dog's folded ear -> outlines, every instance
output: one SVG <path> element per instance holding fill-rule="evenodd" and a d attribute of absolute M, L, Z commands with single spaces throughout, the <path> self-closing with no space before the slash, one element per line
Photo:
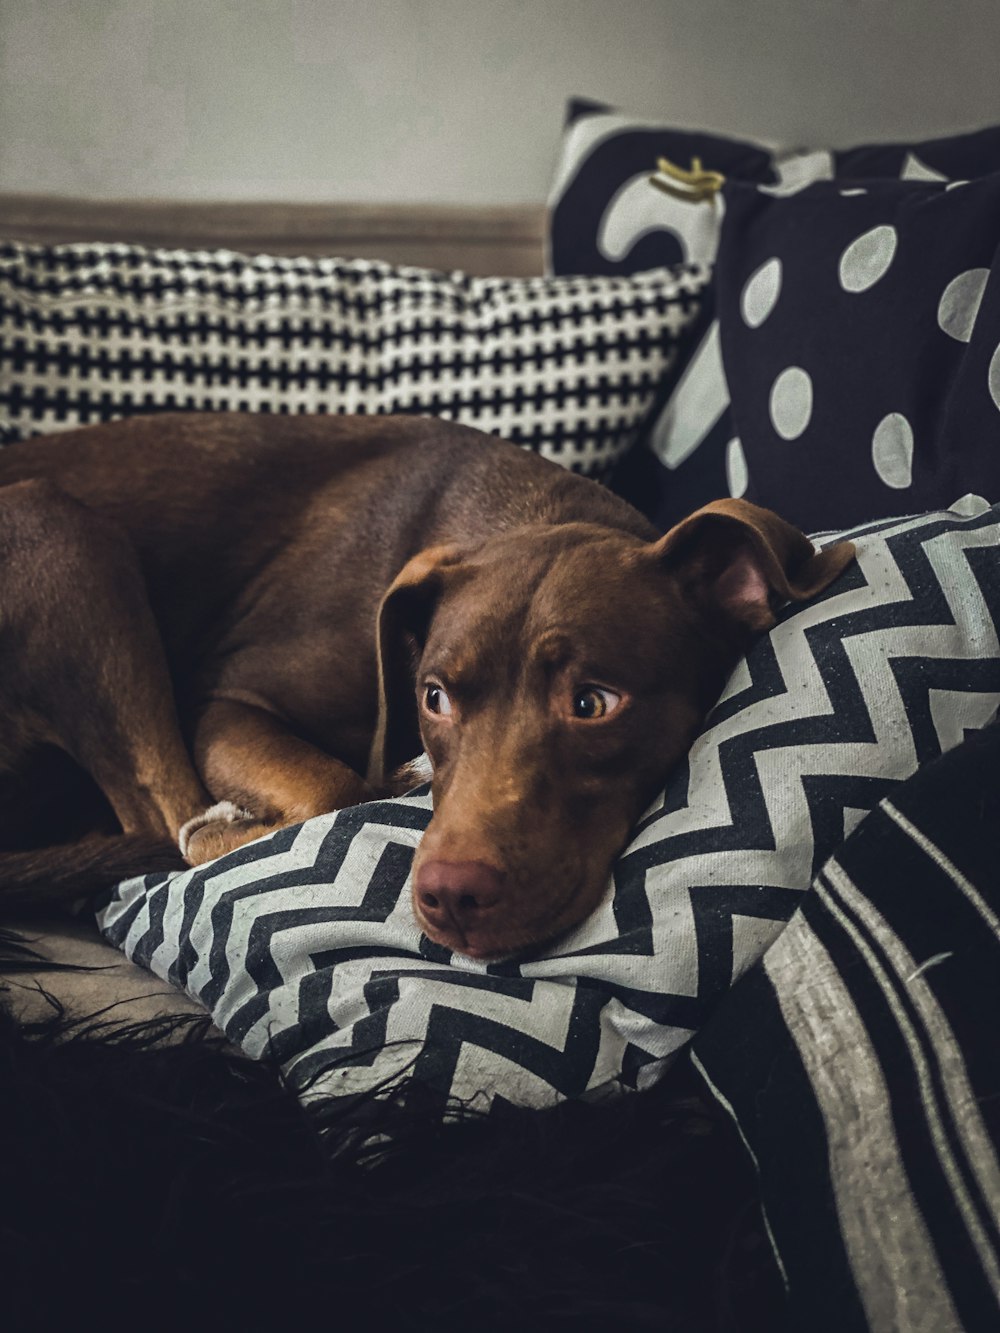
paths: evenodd
<path fill-rule="evenodd" d="M 367 777 L 369 784 L 378 790 L 384 786 L 387 776 L 421 753 L 422 746 L 417 719 L 415 692 L 415 671 L 434 609 L 445 583 L 461 563 L 462 556 L 458 547 L 447 545 L 425 549 L 409 560 L 383 596 L 378 612 L 376 646 L 378 674 L 378 719 L 370 753 Z"/>
<path fill-rule="evenodd" d="M 707 505 L 676 525 L 652 547 L 656 558 L 673 572 L 686 592 L 710 611 L 752 633 L 764 632 L 775 623 L 775 609 L 785 602 L 806 600 L 826 588 L 855 557 L 854 543 L 842 541 L 820 552 L 802 532 L 771 511 L 738 499 L 723 499 Z"/>

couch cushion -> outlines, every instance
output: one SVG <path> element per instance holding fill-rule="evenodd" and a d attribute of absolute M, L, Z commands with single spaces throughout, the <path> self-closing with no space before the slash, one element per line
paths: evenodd
<path fill-rule="evenodd" d="M 189 252 L 120 245 L 43 247 L 0 243 L 0 441 L 140 413 L 181 410 L 266 412 L 415 413 L 457 420 L 529 447 L 576 471 L 599 476 L 629 447 L 696 314 L 705 274 L 697 266 L 604 278 L 474 278 L 376 262 L 239 255 L 230 251 Z"/>
<path fill-rule="evenodd" d="M 578 99 L 571 101 L 550 196 L 549 259 L 552 273 L 625 273 L 685 261 L 711 263 L 716 255 L 721 217 L 711 206 L 668 197 L 648 185 L 661 156 L 685 169 L 698 157 L 704 169 L 722 173 L 727 179 L 769 185 L 784 193 L 823 179 L 885 178 L 946 181 L 979 177 L 1000 170 L 1000 126 L 952 136 L 912 142 L 875 143 L 834 150 L 823 147 L 784 149 L 775 144 L 640 118 L 601 104 Z"/>
<path fill-rule="evenodd" d="M 628 273 L 685 259 L 712 264 L 717 253 L 724 210 L 719 201 L 692 202 L 669 197 L 648 183 L 660 156 L 686 169 L 697 156 L 705 169 L 721 172 L 731 182 L 755 183 L 789 194 L 814 181 L 856 177 L 946 181 L 982 176 L 1000 169 L 1000 127 L 911 143 L 869 144 L 835 151 L 823 147 L 785 151 L 772 144 L 637 118 L 596 102 L 572 101 L 550 197 L 549 263 L 553 273 Z M 670 383 L 663 385 L 635 448 L 624 458 L 611 483 L 663 528 L 718 495 L 745 493 L 746 475 L 730 408 L 730 393 L 723 367 L 712 288 L 706 290 L 696 332 Z M 846 515 L 832 520 L 838 525 L 852 520 Z"/>
<path fill-rule="evenodd" d="M 737 184 L 725 189 L 726 215 L 716 272 L 716 296 L 723 362 L 731 396 L 734 444 L 747 480 L 746 495 L 809 531 L 948 505 L 969 491 L 1000 500 L 1000 280 L 1000 174 L 952 186 L 922 182 L 876 181 L 846 186 L 824 181 L 786 198 Z"/>

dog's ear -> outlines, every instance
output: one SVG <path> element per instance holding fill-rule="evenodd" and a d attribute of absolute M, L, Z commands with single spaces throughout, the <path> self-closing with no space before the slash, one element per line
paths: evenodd
<path fill-rule="evenodd" d="M 421 743 L 415 703 L 414 671 L 436 603 L 446 582 L 461 563 L 461 552 L 455 546 L 438 546 L 424 550 L 409 560 L 384 595 L 378 610 L 376 643 L 378 676 L 378 714 L 376 730 L 369 758 L 367 781 L 378 790 L 393 771 L 420 753 Z"/>
<path fill-rule="evenodd" d="M 736 498 L 709 503 L 674 527 L 652 547 L 659 561 L 674 572 L 684 590 L 706 609 L 754 634 L 765 631 L 775 623 L 775 609 L 784 602 L 805 600 L 826 588 L 856 555 L 853 543 L 841 542 L 820 552 L 800 530 L 770 511 Z"/>

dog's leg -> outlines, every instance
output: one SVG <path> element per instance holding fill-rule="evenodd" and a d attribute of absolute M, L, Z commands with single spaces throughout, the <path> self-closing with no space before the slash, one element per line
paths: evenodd
<path fill-rule="evenodd" d="M 27 750 L 42 742 L 61 747 L 93 777 L 108 799 L 125 833 L 176 839 L 180 827 L 206 802 L 206 796 L 183 742 L 177 720 L 172 687 L 161 638 L 151 610 L 137 556 L 124 532 L 45 482 L 31 481 L 0 488 L 0 671 L 0 767 L 12 768 Z"/>
<path fill-rule="evenodd" d="M 374 795 L 363 779 L 345 764 L 291 733 L 279 718 L 261 708 L 237 700 L 217 699 L 208 704 L 198 720 L 194 740 L 195 763 L 208 789 L 219 803 L 190 821 L 182 832 L 181 848 L 189 862 L 197 865 L 276 829 L 339 808 L 354 805 Z"/>

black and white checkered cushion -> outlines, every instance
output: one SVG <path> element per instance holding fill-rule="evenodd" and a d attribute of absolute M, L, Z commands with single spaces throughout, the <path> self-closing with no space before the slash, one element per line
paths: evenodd
<path fill-rule="evenodd" d="M 450 954 L 422 937 L 410 911 L 408 881 L 413 852 L 431 814 L 428 792 L 342 811 L 275 834 L 192 871 L 123 883 L 98 914 L 102 931 L 133 958 L 202 1000 L 228 1035 L 254 1057 L 271 1048 L 295 1085 L 335 1094 L 370 1092 L 406 1069 L 425 1093 L 539 1106 L 608 1089 L 647 1087 L 789 920 L 820 867 L 864 814 L 898 783 L 991 716 L 1000 701 L 1000 508 L 972 516 L 944 513 L 884 523 L 857 537 L 858 559 L 818 601 L 788 611 L 738 668 L 689 756 L 639 824 L 597 912 L 536 960 L 487 965 Z"/>
<path fill-rule="evenodd" d="M 532 448 L 575 471 L 597 476 L 626 451 L 663 380 L 669 378 L 679 342 L 697 312 L 705 273 L 697 266 L 607 278 L 478 278 L 374 262 L 159 250 L 123 245 L 65 245 L 50 248 L 0 243 L 0 442 L 128 415 L 181 410 L 313 413 L 415 413 L 457 420 Z"/>

